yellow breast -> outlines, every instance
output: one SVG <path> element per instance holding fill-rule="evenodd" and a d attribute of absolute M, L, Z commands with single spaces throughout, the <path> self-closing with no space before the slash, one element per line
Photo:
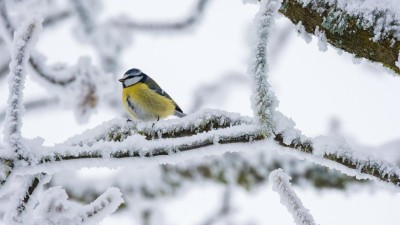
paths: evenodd
<path fill-rule="evenodd" d="M 156 120 L 159 118 L 164 118 L 174 114 L 175 110 L 175 106 L 172 100 L 160 95 L 148 88 L 147 84 L 141 83 L 136 84 L 125 88 L 124 87 L 122 97 L 122 101 L 127 111 L 135 118 L 142 120 Z M 127 101 L 127 97 L 129 97 L 133 105 L 129 105 Z"/>

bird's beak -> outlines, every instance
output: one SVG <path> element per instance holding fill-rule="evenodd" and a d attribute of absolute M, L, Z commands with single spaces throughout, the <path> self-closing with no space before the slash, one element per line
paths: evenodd
<path fill-rule="evenodd" d="M 125 80 L 122 78 L 118 80 L 121 82 L 123 82 Z"/>

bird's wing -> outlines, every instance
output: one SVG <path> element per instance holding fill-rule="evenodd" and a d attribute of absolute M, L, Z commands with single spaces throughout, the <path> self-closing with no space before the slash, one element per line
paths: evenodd
<path fill-rule="evenodd" d="M 174 100 L 163 90 L 161 88 L 153 79 L 148 76 L 147 77 L 145 83 L 147 84 L 150 89 L 163 96 L 173 101 L 173 102 L 175 106 L 176 111 L 183 113 L 183 112 Z"/>

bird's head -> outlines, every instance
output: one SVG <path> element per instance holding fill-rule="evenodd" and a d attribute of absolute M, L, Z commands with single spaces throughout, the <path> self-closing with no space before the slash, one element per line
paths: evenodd
<path fill-rule="evenodd" d="M 118 80 L 123 84 L 123 87 L 128 87 L 133 85 L 141 81 L 145 76 L 145 75 L 141 70 L 135 68 L 128 70 L 121 79 Z"/>

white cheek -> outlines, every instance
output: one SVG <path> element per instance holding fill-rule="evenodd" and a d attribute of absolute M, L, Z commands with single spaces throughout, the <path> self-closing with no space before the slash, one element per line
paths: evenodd
<path fill-rule="evenodd" d="M 128 79 L 124 81 L 125 86 L 130 86 L 135 84 L 139 82 L 142 78 L 142 76 L 138 76 L 140 77 L 135 77 Z"/>

